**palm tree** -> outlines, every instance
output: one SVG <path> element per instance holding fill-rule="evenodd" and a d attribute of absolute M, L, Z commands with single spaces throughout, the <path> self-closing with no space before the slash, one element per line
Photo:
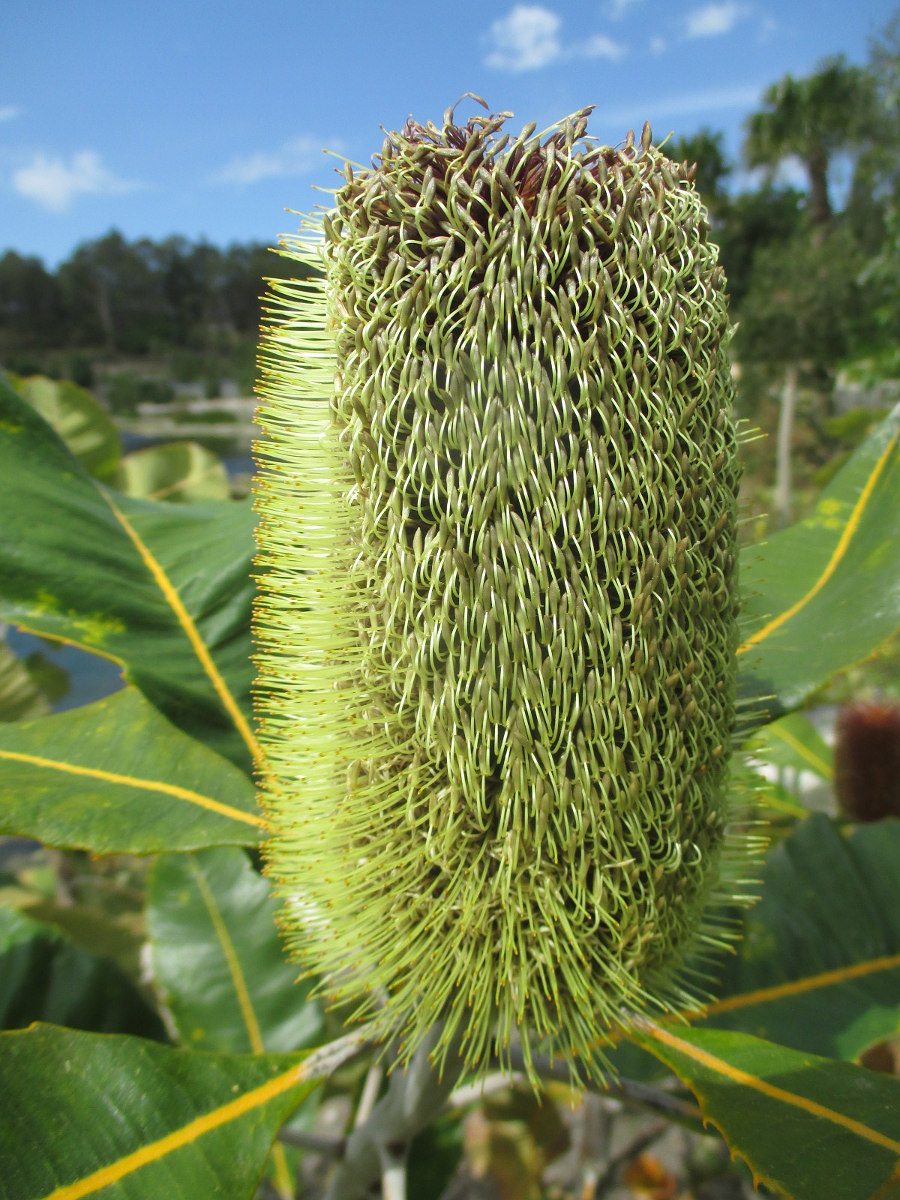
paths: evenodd
<path fill-rule="evenodd" d="M 844 151 L 853 150 L 872 140 L 881 121 L 881 113 L 873 78 L 865 69 L 849 64 L 842 55 L 824 60 L 815 74 L 797 80 L 789 75 L 767 88 L 762 98 L 765 109 L 751 115 L 747 122 L 744 155 L 747 165 L 774 168 L 786 157 L 793 156 L 801 160 L 808 176 L 810 221 L 817 227 L 827 227 L 833 217 L 828 191 L 828 169 L 834 154 Z"/>

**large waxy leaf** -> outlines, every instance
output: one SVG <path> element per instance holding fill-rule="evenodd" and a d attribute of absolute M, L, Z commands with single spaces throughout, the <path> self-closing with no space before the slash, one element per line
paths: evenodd
<path fill-rule="evenodd" d="M 720 1000 L 705 1009 L 707 1019 L 719 1027 L 739 1029 L 798 1049 L 845 1059 L 856 1058 L 873 1043 L 900 1033 L 900 878 L 896 865 L 900 859 L 900 820 L 860 826 L 844 837 L 828 818 L 814 813 L 768 855 L 759 901 L 746 915 L 738 954 L 729 956 L 722 965 Z"/>
<path fill-rule="evenodd" d="M 140 448 L 120 459 L 114 482 L 117 488 L 131 496 L 182 503 L 208 499 L 223 500 L 230 496 L 228 476 L 225 466 L 216 455 L 196 442 L 184 441 Z"/>
<path fill-rule="evenodd" d="M 741 688 L 746 697 L 758 697 L 772 716 L 793 709 L 835 673 L 863 659 L 900 626 L 900 423 L 899 405 L 857 451 L 824 492 L 811 516 L 742 554 L 741 577 L 748 636 L 740 648 Z"/>
<path fill-rule="evenodd" d="M 254 870 L 243 851 L 223 849 L 192 855 L 167 855 L 156 862 L 151 875 L 147 912 L 152 974 L 162 999 L 184 1044 L 200 1049 L 236 1051 L 291 1051 L 314 1043 L 323 1023 L 319 1006 L 308 998 L 309 982 L 297 982 L 298 968 L 288 962 L 274 922 L 278 906 L 267 881 Z"/>
<path fill-rule="evenodd" d="M 310 1090 L 304 1065 L 295 1058 L 209 1055 L 167 1048 L 140 1039 L 79 1033 L 50 1026 L 36 1026 L 24 1032 L 0 1036 L 0 1198 L 6 1200 L 74 1200 L 98 1194 L 132 1200 L 197 1200 L 208 1197 L 251 1198 L 279 1126 Z"/>
<path fill-rule="evenodd" d="M 74 455 L 90 473 L 105 479 L 115 470 L 121 453 L 119 434 L 111 417 L 90 392 L 70 381 L 53 380 L 43 376 L 32 376 L 17 381 L 15 387 L 56 431 Z"/>
<path fill-rule="evenodd" d="M 35 920 L 11 908 L 0 907 L 0 1028 L 9 1029 L 21 1028 L 35 1021 L 47 1021 L 96 1032 L 116 1032 L 159 1038 L 164 1034 L 161 1022 L 120 969 L 111 961 L 77 948 L 55 928 Z"/>
<path fill-rule="evenodd" d="M 768 725 L 745 746 L 746 751 L 761 760 L 798 772 L 810 772 L 825 780 L 831 780 L 833 776 L 833 751 L 820 735 L 810 720 L 801 713 L 794 713 Z"/>
<path fill-rule="evenodd" d="M 740 1033 L 656 1026 L 648 1021 L 639 1035 L 640 1043 L 666 1063 L 697 1095 L 704 1117 L 722 1131 L 731 1150 L 747 1160 L 757 1180 L 795 1200 L 858 1200 L 891 1194 L 878 1189 L 900 1183 L 900 1080 L 846 1063 L 834 1062 Z"/>
<path fill-rule="evenodd" d="M 249 722 L 251 565 L 253 516 L 249 505 L 229 502 L 176 506 L 127 498 L 107 490 L 90 477 L 36 412 L 0 379 L 0 506 L 5 516 L 0 531 L 0 617 L 25 629 L 84 647 L 123 663 L 130 679 L 178 726 L 246 765 L 260 753 Z"/>
<path fill-rule="evenodd" d="M 157 852 L 250 843 L 258 840 L 262 822 L 255 809 L 255 792 L 249 779 L 237 766 L 173 727 L 135 688 L 128 688 L 100 701 L 65 713 L 0 727 L 0 832 L 33 837 L 53 846 L 88 849 L 97 854 Z"/>

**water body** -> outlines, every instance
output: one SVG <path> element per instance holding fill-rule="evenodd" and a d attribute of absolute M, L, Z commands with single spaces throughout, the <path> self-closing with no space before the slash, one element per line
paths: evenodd
<path fill-rule="evenodd" d="M 40 653 L 53 664 L 66 672 L 69 678 L 69 688 L 65 695 L 53 705 L 53 712 L 61 712 L 91 703 L 111 694 L 125 686 L 125 681 L 118 665 L 98 655 L 92 654 L 77 647 L 27 633 L 10 626 L 5 633 L 5 641 L 18 657 L 24 658 L 35 652 Z M 196 438 L 192 439 L 206 445 L 220 456 L 231 479 L 251 476 L 254 468 L 247 439 Z M 174 439 L 141 435 L 133 432 L 121 435 L 124 453 L 149 445 L 163 444 Z"/>

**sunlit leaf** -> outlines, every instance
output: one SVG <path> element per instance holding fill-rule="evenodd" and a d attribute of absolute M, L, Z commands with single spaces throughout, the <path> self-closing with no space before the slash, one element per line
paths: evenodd
<path fill-rule="evenodd" d="M 5 515 L 0 531 L 0 617 L 27 630 L 72 643 L 121 662 L 131 680 L 178 726 L 246 765 L 260 753 L 250 723 L 250 619 L 253 515 L 249 504 L 227 502 L 177 506 L 128 498 L 106 490 L 84 471 L 53 432 L 5 382 L 0 379 L 0 505 Z"/>
<path fill-rule="evenodd" d="M 77 1200 L 100 1193 L 136 1200 L 196 1200 L 219 1196 L 234 1200 L 252 1198 L 278 1127 L 311 1089 L 298 1058 L 209 1055 L 171 1049 L 137 1038 L 89 1034 L 40 1025 L 27 1031 L 0 1035 L 0 1197 L 6 1200 Z"/>
<path fill-rule="evenodd" d="M 867 657 L 900 626 L 900 422 L 900 404 L 854 454 L 823 493 L 810 517 L 742 553 L 741 571 L 746 637 L 739 651 L 742 694 L 758 699 L 757 711 L 776 716 L 794 708 L 835 673 Z"/>
<path fill-rule="evenodd" d="M 254 786 L 238 767 L 172 726 L 135 688 L 128 688 L 93 704 L 60 714 L 0 727 L 0 832 L 34 837 L 51 846 L 88 849 L 97 854 L 157 852 L 256 842 L 262 823 L 256 811 Z"/>
<path fill-rule="evenodd" d="M 216 455 L 196 442 L 182 441 L 146 447 L 133 451 L 120 460 L 113 483 L 119 490 L 131 496 L 182 503 L 200 500 L 226 500 L 230 494 L 228 475 L 225 466 Z"/>
<path fill-rule="evenodd" d="M 43 376 L 32 376 L 17 381 L 16 388 L 54 429 L 64 441 L 71 452 L 91 474 L 106 479 L 115 471 L 121 452 L 120 438 L 113 420 L 90 392 L 70 381 L 53 380 Z"/>
<path fill-rule="evenodd" d="M 771 723 L 745 745 L 746 751 L 755 757 L 779 767 L 788 768 L 795 772 L 810 772 L 825 780 L 831 780 L 833 776 L 833 752 L 809 719 L 801 713 L 795 713 Z"/>
<path fill-rule="evenodd" d="M 39 716 L 50 711 L 50 702 L 28 668 L 26 662 L 14 654 L 5 641 L 0 636 L 0 722 L 11 722 Z"/>

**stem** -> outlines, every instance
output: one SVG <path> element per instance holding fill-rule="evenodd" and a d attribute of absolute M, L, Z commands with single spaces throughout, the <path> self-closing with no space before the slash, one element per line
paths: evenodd
<path fill-rule="evenodd" d="M 669 1118 L 694 1125 L 702 1119 L 699 1106 L 672 1095 L 661 1089 L 620 1077 L 606 1076 L 601 1083 L 584 1090 L 604 1096 L 625 1101 L 662 1114 Z M 532 1059 L 535 1070 L 542 1079 L 557 1080 L 566 1083 L 571 1083 L 569 1067 L 560 1060 L 551 1061 L 546 1055 L 533 1055 Z M 521 1069 L 524 1065 L 520 1049 L 514 1046 L 510 1051 L 510 1062 L 514 1069 Z"/>
<path fill-rule="evenodd" d="M 342 1156 L 347 1142 L 344 1137 L 284 1128 L 278 1132 L 278 1139 L 285 1144 L 330 1157 L 338 1158 Z"/>
<path fill-rule="evenodd" d="M 381 1180 L 386 1200 L 401 1200 L 405 1191 L 406 1158 L 410 1142 L 419 1131 L 427 1127 L 443 1108 L 465 1066 L 452 1046 L 441 1076 L 431 1065 L 430 1058 L 441 1037 L 442 1029 L 438 1026 L 431 1030 L 403 1070 L 398 1067 L 390 1074 L 387 1091 L 373 1108 L 369 1116 L 347 1139 L 346 1154 L 330 1180 L 325 1200 L 369 1200 L 371 1186 Z M 396 1189 L 389 1194 L 388 1187 Z"/>
<path fill-rule="evenodd" d="M 622 1166 L 641 1153 L 668 1130 L 669 1126 L 667 1122 L 661 1120 L 648 1129 L 639 1133 L 626 1144 L 621 1151 L 609 1160 L 604 1169 L 593 1182 L 592 1190 L 586 1195 L 590 1198 L 599 1198 L 607 1186 L 612 1184 L 616 1175 Z"/>
<path fill-rule="evenodd" d="M 345 1062 L 354 1056 L 369 1042 L 373 1026 L 367 1025 L 354 1032 L 321 1047 L 308 1056 L 304 1063 L 303 1080 L 324 1078 L 330 1075 Z"/>
<path fill-rule="evenodd" d="M 363 1087 L 357 1111 L 354 1120 L 354 1129 L 358 1129 L 368 1120 L 377 1099 L 384 1073 L 380 1062 L 374 1062 L 368 1072 Z"/>
<path fill-rule="evenodd" d="M 383 1148 L 380 1154 L 381 1166 L 382 1200 L 406 1200 L 406 1172 L 407 1150 L 404 1145 L 402 1155 L 398 1157 L 391 1155 L 387 1149 Z"/>
<path fill-rule="evenodd" d="M 796 364 L 788 364 L 785 373 L 777 435 L 776 480 L 774 498 L 775 518 L 780 528 L 790 522 L 791 495 L 791 447 L 794 411 L 796 400 L 798 377 L 798 370 Z"/>

